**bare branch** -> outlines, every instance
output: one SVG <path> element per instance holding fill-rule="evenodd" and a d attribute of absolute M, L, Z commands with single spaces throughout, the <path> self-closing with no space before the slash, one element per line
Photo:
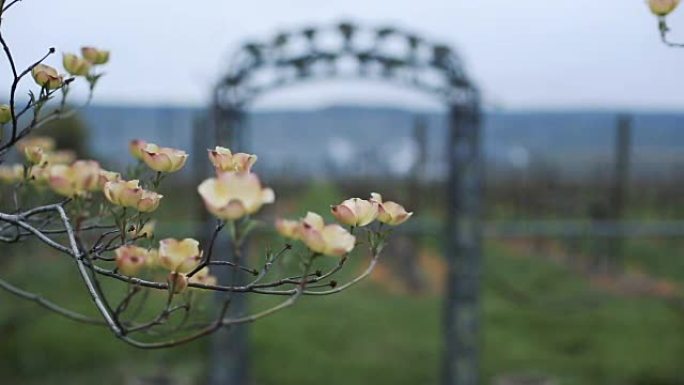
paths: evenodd
<path fill-rule="evenodd" d="M 105 323 L 101 320 L 85 316 L 79 313 L 61 307 L 39 295 L 25 291 L 0 278 L 0 287 L 14 295 L 31 301 L 43 307 L 67 318 L 82 323 L 105 326 Z"/>

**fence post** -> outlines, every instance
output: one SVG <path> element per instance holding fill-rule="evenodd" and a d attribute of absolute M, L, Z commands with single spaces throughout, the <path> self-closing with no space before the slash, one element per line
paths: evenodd
<path fill-rule="evenodd" d="M 442 384 L 447 385 L 477 385 L 479 380 L 480 310 L 479 302 L 480 298 L 482 251 L 481 203 L 483 188 L 483 163 L 481 146 L 480 113 L 478 104 L 470 106 L 452 106 L 450 110 L 450 136 L 448 152 L 450 173 L 448 184 L 448 216 L 446 240 L 446 254 L 448 265 L 448 273 L 445 303 L 444 321 L 446 345 L 444 359 Z"/>
<path fill-rule="evenodd" d="M 619 115 L 617 122 L 615 140 L 615 167 L 611 197 L 611 220 L 618 225 L 619 232 L 621 233 L 620 225 L 624 217 L 624 209 L 628 197 L 632 134 L 632 117 L 628 115 Z M 616 234 L 610 241 L 609 251 L 612 262 L 612 267 L 614 271 L 621 270 L 624 262 L 623 247 L 624 249 L 624 237 L 620 234 Z"/>

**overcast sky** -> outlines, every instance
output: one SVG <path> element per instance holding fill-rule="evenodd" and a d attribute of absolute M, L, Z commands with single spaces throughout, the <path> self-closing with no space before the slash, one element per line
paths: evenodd
<path fill-rule="evenodd" d="M 669 49 L 659 44 L 655 21 L 642 0 L 396 0 L 389 1 L 351 0 L 338 1 L 304 0 L 203 0 L 185 1 L 163 0 L 24 0 L 6 15 L 3 27 L 19 62 L 27 64 L 52 44 L 60 51 L 76 51 L 82 43 L 112 49 L 112 59 L 95 100 L 102 103 L 200 105 L 206 103 L 210 89 L 235 46 L 246 38 L 269 37 L 273 32 L 312 23 L 320 26 L 347 18 L 369 25 L 394 24 L 455 47 L 466 62 L 468 71 L 479 84 L 488 105 L 510 109 L 533 108 L 609 108 L 684 109 L 684 50 Z M 297 88 L 268 97 L 259 105 L 263 107 L 299 106 L 312 107 L 338 102 L 387 103 L 413 103 L 416 96 L 397 92 L 393 88 L 352 84 Z M 672 18 L 673 36 L 684 38 L 684 7 Z M 49 64 L 59 65 L 62 56 L 56 56 Z M 1 86 L 6 89 L 8 77 L 2 77 Z"/>

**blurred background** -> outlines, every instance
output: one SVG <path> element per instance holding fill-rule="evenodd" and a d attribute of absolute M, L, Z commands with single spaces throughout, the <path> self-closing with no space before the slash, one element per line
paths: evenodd
<path fill-rule="evenodd" d="M 19 63 L 29 63 L 53 45 L 60 52 L 76 52 L 83 43 L 113 50 L 111 59 L 92 104 L 71 120 L 54 124 L 50 131 L 62 134 L 62 144 L 118 170 L 130 163 L 126 144 L 134 137 L 189 151 L 201 162 L 205 154 L 194 151 L 206 125 L 214 86 L 229 70 L 234 53 L 247 41 L 269 39 L 286 30 L 330 26 L 349 19 L 361 25 L 397 27 L 454 48 L 482 98 L 481 144 L 484 156 L 482 283 L 479 349 L 481 384 L 601 384 L 684 385 L 684 77 L 680 76 L 684 53 L 660 45 L 656 21 L 642 0 L 533 0 L 346 2 L 293 1 L 202 2 L 62 0 L 58 4 L 28 0 L 13 8 L 2 23 Z M 326 213 L 330 204 L 375 190 L 417 212 L 410 226 L 396 236 L 383 262 L 368 281 L 335 297 L 304 299 L 294 308 L 252 325 L 243 346 L 244 384 L 439 384 L 444 344 L 442 316 L 446 272 L 444 228 L 448 220 L 448 115 L 443 102 L 428 95 L 384 82 L 333 79 L 300 84 L 266 93 L 248 107 L 240 149 L 259 154 L 255 171 L 278 193 L 278 205 L 263 212 L 263 219 L 303 215 L 308 209 Z M 226 363 L 211 338 L 167 351 L 138 351 L 119 342 L 106 331 L 72 323 L 0 292 L 0 382 L 11 384 L 206 384 Z M 27 249 L 0 249 L 0 272 L 11 281 L 31 288 L 61 303 L 92 312 L 71 265 L 60 262 L 40 245 Z M 167 184 L 169 201 L 161 207 L 160 237 L 193 234 L 200 223 L 202 208 L 194 189 L 198 168 L 188 167 Z M 54 260 L 49 271 L 31 269 L 30 257 Z M 684 13 L 669 18 L 675 36 L 684 29 Z M 271 237 L 264 233 L 255 238 L 254 252 Z M 76 101 L 84 101 L 87 90 L 75 90 Z M 0 87 L 9 88 L 7 77 L 1 77 Z"/>

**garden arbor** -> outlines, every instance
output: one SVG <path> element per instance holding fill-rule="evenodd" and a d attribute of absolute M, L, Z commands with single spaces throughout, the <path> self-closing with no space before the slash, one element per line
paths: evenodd
<path fill-rule="evenodd" d="M 239 149 L 244 147 L 245 130 L 244 119 L 246 110 L 255 99 L 273 90 L 304 82 L 331 79 L 364 79 L 387 82 L 423 92 L 443 102 L 448 108 L 450 126 L 448 142 L 448 219 L 445 231 L 444 249 L 448 263 L 448 282 L 445 294 L 443 383 L 451 385 L 473 385 L 478 383 L 479 307 L 479 292 L 481 269 L 481 241 L 480 208 L 482 181 L 482 156 L 480 140 L 480 103 L 478 91 L 463 69 L 463 63 L 453 50 L 443 44 L 435 44 L 416 35 L 394 28 L 363 28 L 349 22 L 321 28 L 306 28 L 277 34 L 267 41 L 245 43 L 232 58 L 227 70 L 214 89 L 210 124 L 212 132 L 198 137 L 197 148 L 208 148 L 211 142 Z M 221 380 L 225 383 L 239 383 L 245 374 L 226 373 Z M 222 363 L 238 368 L 247 366 L 234 356 L 233 364 L 227 362 L 230 358 L 223 356 Z M 235 354 L 232 347 L 222 353 Z"/>

